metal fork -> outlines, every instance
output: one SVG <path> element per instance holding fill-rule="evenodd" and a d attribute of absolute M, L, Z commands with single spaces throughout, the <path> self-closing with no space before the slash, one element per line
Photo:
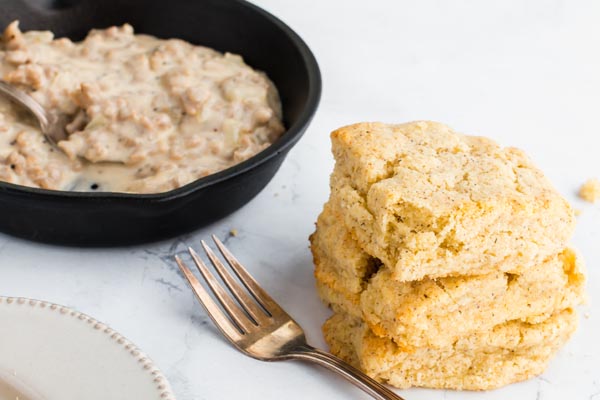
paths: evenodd
<path fill-rule="evenodd" d="M 65 128 L 68 122 L 68 116 L 50 112 L 43 107 L 40 103 L 28 94 L 12 85 L 0 80 L 0 94 L 4 95 L 16 102 L 31 112 L 38 122 L 44 136 L 51 146 L 63 153 L 63 150 L 58 146 L 58 142 L 67 138 L 67 134 Z"/>
<path fill-rule="evenodd" d="M 384 386 L 350 365 L 330 354 L 312 347 L 307 343 L 303 329 L 272 299 L 216 236 L 211 235 L 222 255 L 246 290 L 242 287 L 206 243 L 201 241 L 202 247 L 233 298 L 227 292 L 192 248 L 188 248 L 190 254 L 204 279 L 223 308 L 224 313 L 207 291 L 179 257 L 175 256 L 177 263 L 203 307 L 223 335 L 241 352 L 251 357 L 264 361 L 303 360 L 314 362 L 337 373 L 376 399 L 383 400 L 404 400 Z"/>

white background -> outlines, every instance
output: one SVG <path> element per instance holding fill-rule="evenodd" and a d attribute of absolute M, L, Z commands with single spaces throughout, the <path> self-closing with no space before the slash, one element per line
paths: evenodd
<path fill-rule="evenodd" d="M 401 392 L 408 399 L 600 399 L 600 313 L 593 303 L 600 288 L 600 206 L 586 204 L 576 198 L 577 187 L 590 176 L 600 177 L 600 1 L 428 1 L 261 0 L 256 2 L 285 21 L 303 37 L 315 53 L 322 70 L 324 86 L 322 102 L 312 125 L 292 152 L 274 180 L 255 200 L 232 216 L 194 234 L 161 243 L 124 249 L 84 250 L 45 246 L 0 235 L 0 295 L 38 298 L 71 306 L 111 325 L 145 350 L 168 375 L 179 400 L 248 398 L 327 399 L 366 398 L 363 394 L 325 370 L 298 363 L 266 364 L 241 356 L 218 336 L 172 263 L 172 256 L 214 232 L 223 238 L 234 227 L 240 235 L 229 240 L 230 247 L 274 296 L 306 329 L 311 343 L 324 347 L 319 328 L 330 312 L 318 301 L 313 285 L 311 259 L 307 239 L 320 208 L 328 194 L 327 180 L 332 166 L 328 133 L 341 125 L 365 120 L 392 122 L 426 119 L 441 121 L 462 132 L 488 136 L 502 143 L 525 149 L 575 207 L 582 210 L 573 242 L 588 262 L 590 303 L 582 308 L 580 329 L 541 378 L 489 393 L 456 393 L 449 391 L 413 390 Z"/>

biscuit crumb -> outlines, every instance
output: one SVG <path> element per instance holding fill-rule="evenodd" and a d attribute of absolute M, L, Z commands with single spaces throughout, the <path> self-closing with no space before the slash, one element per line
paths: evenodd
<path fill-rule="evenodd" d="M 234 228 L 235 229 L 231 229 L 230 231 L 230 235 L 234 237 L 237 237 L 238 235 L 238 230 Z"/>
<path fill-rule="evenodd" d="M 595 178 L 591 178 L 586 181 L 581 187 L 579 191 L 579 197 L 587 202 L 594 203 L 600 199 L 600 181 Z"/>
<path fill-rule="evenodd" d="M 590 318 L 590 314 L 587 312 L 583 314 L 585 319 L 589 319 Z"/>
<path fill-rule="evenodd" d="M 574 212 L 575 216 L 579 216 L 582 215 L 583 211 L 580 209 L 574 209 Z"/>

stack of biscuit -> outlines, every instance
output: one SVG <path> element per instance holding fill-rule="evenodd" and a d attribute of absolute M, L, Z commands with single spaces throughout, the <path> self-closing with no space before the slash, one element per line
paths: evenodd
<path fill-rule="evenodd" d="M 474 390 L 487 390 L 532 377 L 541 373 L 559 348 L 567 341 L 576 328 L 577 318 L 573 308 L 581 303 L 584 293 L 584 277 L 581 261 L 568 244 L 574 229 L 574 215 L 570 206 L 521 150 L 502 148 L 489 139 L 462 135 L 439 123 L 416 122 L 399 125 L 364 123 L 341 128 L 332 133 L 332 147 L 336 163 L 331 179 L 331 195 L 317 221 L 317 229 L 310 238 L 319 295 L 335 312 L 322 328 L 332 353 L 360 368 L 373 378 L 400 388 L 421 387 Z"/>

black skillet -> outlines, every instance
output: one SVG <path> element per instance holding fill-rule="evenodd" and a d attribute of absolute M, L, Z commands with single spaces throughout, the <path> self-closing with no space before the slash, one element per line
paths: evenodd
<path fill-rule="evenodd" d="M 145 195 L 110 193 L 84 193 L 41 190 L 0 182 L 0 231 L 35 241 L 82 246 L 105 246 L 126 245 L 153 241 L 184 233 L 212 222 L 243 206 L 262 190 L 275 174 L 289 151 L 305 131 L 318 105 L 321 89 L 320 72 L 314 56 L 303 41 L 287 25 L 263 10 L 242 0 L 0 0 L 0 27 L 18 18 L 23 30 L 51 30 L 58 36 L 66 36 L 74 40 L 82 40 L 90 29 L 130 23 L 138 33 L 147 33 L 163 38 L 175 37 L 220 50 L 241 54 L 249 65 L 267 73 L 279 90 L 283 105 L 284 123 L 288 129 L 278 141 L 255 157 L 226 170 L 165 193 Z"/>

